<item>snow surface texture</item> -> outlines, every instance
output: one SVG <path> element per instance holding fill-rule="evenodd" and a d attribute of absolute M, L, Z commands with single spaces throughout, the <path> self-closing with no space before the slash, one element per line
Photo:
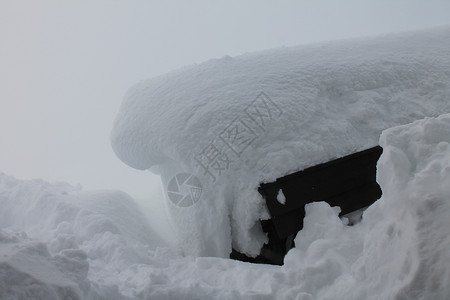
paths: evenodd
<path fill-rule="evenodd" d="M 277 200 L 279 203 L 284 205 L 286 203 L 286 199 L 284 194 L 282 190 L 283 189 L 280 189 L 277 195 Z"/>
<path fill-rule="evenodd" d="M 377 145 L 382 130 L 424 118 L 450 112 L 450 26 L 437 29 L 384 36 L 378 38 L 349 40 L 323 43 L 307 46 L 279 49 L 247 54 L 233 58 L 227 57 L 184 68 L 150 80 L 142 81 L 128 91 L 116 119 L 111 138 L 113 148 L 120 159 L 134 168 L 145 169 L 161 174 L 169 209 L 178 229 L 180 244 L 186 254 L 205 256 L 228 256 L 232 247 L 250 255 L 257 255 L 266 238 L 258 221 L 269 217 L 263 200 L 256 190 L 261 182 L 270 182 L 281 176 Z M 182 207 L 172 204 L 167 188 L 172 178 L 179 173 L 194 174 L 202 184 L 195 185 L 190 198 L 185 198 L 193 205 Z"/>
<path fill-rule="evenodd" d="M 217 299 L 224 300 L 255 299 L 329 300 L 340 299 L 359 300 L 422 299 L 445 300 L 450 298 L 450 114 L 429 118 L 384 131 L 380 140 L 384 152 L 378 164 L 378 180 L 383 190 L 382 198 L 366 210 L 362 222 L 350 227 L 338 217 L 338 209 L 329 207 L 325 202 L 307 204 L 303 230 L 295 238 L 296 247 L 287 254 L 284 266 L 256 265 L 222 258 L 185 256 L 167 248 L 148 249 L 155 241 L 141 239 L 142 223 L 131 220 L 137 216 L 133 202 L 126 195 L 116 192 L 83 192 L 64 184 L 51 185 L 41 181 L 22 181 L 0 174 L 0 299 L 69 299 Z M 87 202 L 105 203 L 100 200 L 112 199 L 105 214 L 98 213 L 105 208 L 96 204 L 97 213 L 83 208 Z M 125 232 L 113 221 L 118 211 L 124 224 L 129 224 Z"/>
<path fill-rule="evenodd" d="M 20 181 L 0 173 L 0 299 L 67 299 L 96 298 L 99 294 L 116 298 L 121 297 L 116 288 L 107 286 L 117 280 L 117 274 L 132 264 L 149 263 L 148 251 L 165 244 L 162 239 L 153 232 L 133 199 L 125 193 L 118 191 L 98 191 L 84 192 L 65 183 L 50 184 L 40 180 Z M 90 283 L 91 279 L 97 283 L 93 287 Z"/>

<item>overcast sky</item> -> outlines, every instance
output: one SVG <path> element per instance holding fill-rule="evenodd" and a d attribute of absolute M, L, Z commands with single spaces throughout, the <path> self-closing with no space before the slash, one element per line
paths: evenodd
<path fill-rule="evenodd" d="M 183 66 L 226 55 L 232 56 L 263 49 L 329 40 L 431 27 L 450 23 L 450 0 L 365 0 L 229 1 L 215 1 L 73 0 L 29 0 L 0 0 L 0 172 L 20 178 L 41 178 L 51 181 L 65 181 L 75 185 L 79 183 L 86 189 L 121 189 L 136 197 L 151 197 L 156 180 L 147 172 L 134 170 L 122 163 L 114 154 L 110 146 L 109 137 L 113 121 L 127 88 L 140 80 L 152 77 Z"/>

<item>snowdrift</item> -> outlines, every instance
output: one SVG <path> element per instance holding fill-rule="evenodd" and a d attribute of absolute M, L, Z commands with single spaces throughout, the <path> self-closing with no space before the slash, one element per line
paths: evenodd
<path fill-rule="evenodd" d="M 148 251 L 167 244 L 151 228 L 134 200 L 128 195 L 120 191 L 83 191 L 78 187 L 74 187 L 64 183 L 51 184 L 40 180 L 21 181 L 0 172 L 0 299 L 116 299 L 124 297 L 111 287 L 110 281 L 116 282 L 119 273 L 133 264 L 149 263 Z"/>
<path fill-rule="evenodd" d="M 266 240 L 258 221 L 269 217 L 263 200 L 256 190 L 260 183 L 272 181 L 281 176 L 377 145 L 382 130 L 426 117 L 437 116 L 450 111 L 450 27 L 438 29 L 390 35 L 382 37 L 331 42 L 299 47 L 277 49 L 208 61 L 141 82 L 128 91 L 115 121 L 111 137 L 113 149 L 122 161 L 137 169 L 148 169 L 161 175 L 169 209 L 178 228 L 181 246 L 186 254 L 227 257 L 233 248 L 250 255 L 256 255 Z"/>
<path fill-rule="evenodd" d="M 383 197 L 365 211 L 362 222 L 350 227 L 338 217 L 338 210 L 323 202 L 307 204 L 303 230 L 296 237 L 296 247 L 287 254 L 284 266 L 256 265 L 222 258 L 185 256 L 166 248 L 148 249 L 152 243 L 136 238 L 142 230 L 143 225 L 128 218 L 137 216 L 133 203 L 125 194 L 116 192 L 81 192 L 76 188 L 63 184 L 49 184 L 39 180 L 21 181 L 0 173 L 0 299 L 30 298 L 39 299 L 166 299 L 300 299 L 304 300 L 347 299 L 420 299 L 447 300 L 450 296 L 450 161 L 450 113 L 436 118 L 429 118 L 383 131 L 379 143 L 385 149 L 378 165 L 378 179 L 384 192 Z M 125 232 L 115 225 L 115 212 L 125 210 L 119 219 L 130 225 Z M 100 214 L 102 199 L 110 199 L 106 213 Z M 84 207 L 85 203 L 93 201 L 97 213 Z"/>

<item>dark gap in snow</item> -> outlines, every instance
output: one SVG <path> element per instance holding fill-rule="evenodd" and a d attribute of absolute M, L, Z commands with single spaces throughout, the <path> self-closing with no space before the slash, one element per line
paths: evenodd
<path fill-rule="evenodd" d="M 341 210 L 340 217 L 345 216 L 369 206 L 382 196 L 382 191 L 376 180 L 376 165 L 383 151 L 380 145 L 372 148 L 302 170 L 277 179 L 275 182 L 261 184 L 259 191 L 264 198 L 272 219 L 261 221 L 263 230 L 267 233 L 269 240 L 263 247 L 259 256 L 255 258 L 250 258 L 233 250 L 230 258 L 257 263 L 283 264 L 284 255 L 294 246 L 293 241 L 298 231 L 302 230 L 305 213 L 305 204 L 324 201 L 333 206 L 339 206 Z M 279 198 L 280 189 L 285 197 L 284 203 L 280 203 Z"/>

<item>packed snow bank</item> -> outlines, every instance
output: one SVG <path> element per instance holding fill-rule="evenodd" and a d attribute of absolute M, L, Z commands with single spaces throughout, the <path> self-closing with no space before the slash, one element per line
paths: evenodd
<path fill-rule="evenodd" d="M 161 174 L 169 208 L 178 227 L 180 242 L 186 254 L 227 257 L 231 250 L 231 245 L 240 251 L 253 255 L 257 254 L 266 238 L 262 232 L 258 220 L 268 217 L 263 200 L 256 190 L 261 182 L 271 181 L 283 175 L 377 145 L 382 130 L 430 116 L 436 116 L 450 111 L 450 27 L 438 29 L 370 38 L 316 44 L 311 46 L 278 49 L 209 61 L 139 83 L 128 91 L 115 122 L 111 138 L 114 151 L 126 163 L 135 168 L 148 169 Z M 201 184 L 190 184 L 191 190 L 177 190 L 188 185 L 178 181 L 169 188 L 170 180 L 181 173 L 194 175 Z M 192 193 L 181 202 L 181 195 Z"/>
<path fill-rule="evenodd" d="M 157 278 L 165 278 L 163 285 L 147 287 L 142 295 L 159 299 L 352 299 L 450 299 L 450 183 L 450 142 L 450 113 L 435 119 L 432 118 L 384 131 L 380 143 L 385 149 L 378 166 L 378 179 L 384 191 L 383 197 L 375 204 L 367 209 L 361 223 L 348 227 L 338 216 L 338 210 L 323 202 L 307 204 L 303 230 L 295 238 L 296 247 L 289 252 L 282 267 L 254 265 L 216 258 L 186 258 L 174 260 L 164 270 Z"/>
<path fill-rule="evenodd" d="M 416 122 L 411 125 L 394 128 L 382 133 L 380 141 L 385 151 L 378 165 L 379 171 L 378 180 L 384 191 L 383 200 L 365 214 L 364 226 L 366 230 L 365 237 L 364 252 L 371 255 L 359 260 L 355 267 L 356 277 L 369 287 L 366 292 L 379 293 L 382 285 L 393 291 L 397 291 L 400 299 L 448 299 L 450 295 L 450 137 L 450 113 L 435 119 L 427 119 Z M 370 281 L 379 281 L 379 286 L 371 286 Z"/>
<path fill-rule="evenodd" d="M 118 211 L 128 210 L 123 204 L 129 199 L 119 192 L 101 193 L 109 199 L 114 195 L 122 201 L 112 201 L 105 212 L 99 193 L 86 192 L 80 197 L 78 189 L 65 185 L 52 185 L 39 181 L 22 181 L 0 174 L 0 299 L 27 298 L 31 296 L 37 299 L 162 299 L 256 299 L 290 299 L 317 300 L 346 299 L 422 299 L 445 300 L 450 299 L 450 131 L 450 114 L 430 118 L 384 131 L 379 142 L 385 149 L 378 165 L 378 179 L 384 191 L 383 198 L 367 209 L 361 222 L 353 226 L 346 226 L 338 216 L 338 209 L 329 207 L 325 202 L 307 204 L 303 230 L 295 238 L 296 247 L 287 254 L 284 266 L 258 265 L 220 258 L 184 256 L 168 248 L 158 248 L 154 251 L 147 251 L 149 245 L 140 236 L 142 225 L 123 216 L 119 219 L 130 221 L 127 231 L 121 231 L 114 221 Z M 104 211 L 104 215 L 85 209 L 78 209 L 75 202 L 67 198 L 74 194 L 92 204 L 96 211 Z M 135 211 L 129 215 L 136 217 Z"/>
<path fill-rule="evenodd" d="M 1 299 L 72 299 L 93 298 L 98 297 L 97 293 L 91 289 L 90 281 L 86 279 L 89 268 L 89 264 L 86 260 L 86 255 L 83 251 L 77 250 L 66 250 L 55 256 L 51 256 L 45 244 L 29 240 L 25 233 L 17 234 L 8 233 L 0 230 L 0 295 Z"/>
<path fill-rule="evenodd" d="M 316 286 L 318 292 L 313 294 L 319 299 L 448 299 L 450 295 L 450 195 L 450 172 L 450 113 L 435 119 L 425 119 L 409 125 L 397 127 L 384 131 L 379 144 L 385 149 L 378 165 L 378 180 L 383 190 L 383 197 L 366 211 L 362 222 L 352 227 L 343 227 L 330 209 L 323 209 L 326 205 L 318 203 L 308 208 L 304 228 L 296 238 L 296 248 L 289 252 L 285 262 L 288 269 L 302 269 L 306 266 L 298 263 L 303 261 L 321 269 L 303 275 L 312 284 L 304 287 Z M 314 283 L 314 277 L 325 278 L 324 274 L 337 274 L 332 278 L 324 279 L 331 287 L 322 289 Z"/>
<path fill-rule="evenodd" d="M 6 299 L 8 295 L 21 295 L 26 298 L 36 294 L 41 299 L 69 298 L 78 299 L 92 296 L 100 292 L 104 294 L 109 290 L 111 285 L 116 286 L 117 274 L 132 264 L 149 263 L 148 251 L 167 244 L 152 230 L 131 196 L 119 191 L 94 191 L 86 192 L 64 183 L 50 184 L 41 180 L 20 181 L 0 173 L 0 299 Z M 93 280 L 95 285 L 91 286 Z"/>
<path fill-rule="evenodd" d="M 323 202 L 307 204 L 304 226 L 295 239 L 296 247 L 287 254 L 284 266 L 259 266 L 220 259 L 200 258 L 173 263 L 166 271 L 176 276 L 167 276 L 167 284 L 156 287 L 147 287 L 146 294 L 162 299 L 175 299 L 183 297 L 187 299 L 339 299 L 424 299 L 444 300 L 450 297 L 450 113 L 436 118 L 430 118 L 384 131 L 379 142 L 385 150 L 378 164 L 378 180 L 384 192 L 383 197 L 365 211 L 362 222 L 350 227 L 338 217 L 339 210 Z"/>

